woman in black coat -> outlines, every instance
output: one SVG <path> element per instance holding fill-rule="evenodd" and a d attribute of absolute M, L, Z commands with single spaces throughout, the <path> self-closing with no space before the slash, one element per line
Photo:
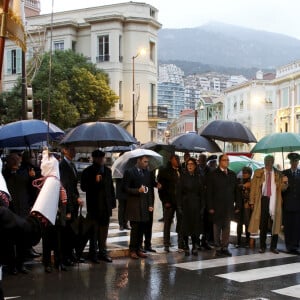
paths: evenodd
<path fill-rule="evenodd" d="M 182 210 L 182 224 L 181 229 L 185 245 L 185 254 L 187 257 L 190 253 L 189 248 L 189 236 L 191 236 L 192 242 L 192 254 L 197 255 L 198 253 L 196 245 L 198 237 L 199 237 L 203 230 L 202 218 L 204 206 L 204 186 L 200 175 L 197 171 L 197 161 L 193 158 L 189 158 L 186 162 L 186 172 L 182 176 L 180 180 L 178 196 L 178 205 L 180 210 Z"/>

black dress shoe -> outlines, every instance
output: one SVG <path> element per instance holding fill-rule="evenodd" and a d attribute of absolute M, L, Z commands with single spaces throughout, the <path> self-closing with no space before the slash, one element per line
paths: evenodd
<path fill-rule="evenodd" d="M 170 251 L 169 246 L 165 246 L 164 249 L 165 252 L 169 253 Z"/>
<path fill-rule="evenodd" d="M 85 259 L 81 257 L 79 258 L 77 258 L 77 263 L 84 263 L 85 261 Z"/>
<path fill-rule="evenodd" d="M 31 249 L 28 250 L 26 256 L 26 257 L 31 258 L 36 258 L 41 256 L 42 255 L 38 253 L 31 248 Z"/>
<path fill-rule="evenodd" d="M 68 259 L 64 261 L 64 265 L 67 266 L 73 266 L 76 264 L 70 259 Z"/>
<path fill-rule="evenodd" d="M 207 243 L 202 243 L 201 246 L 203 248 L 206 250 L 211 250 L 214 248 Z"/>
<path fill-rule="evenodd" d="M 121 231 L 123 231 L 125 229 L 124 226 L 120 226 L 119 229 Z"/>
<path fill-rule="evenodd" d="M 275 254 L 279 254 L 279 251 L 275 248 L 271 248 L 270 251 Z"/>
<path fill-rule="evenodd" d="M 145 251 L 148 252 L 156 253 L 157 251 L 151 247 L 145 247 Z"/>
<path fill-rule="evenodd" d="M 259 253 L 262 253 L 260 254 L 265 253 L 266 249 L 264 248 L 260 248 L 259 251 Z"/>
<path fill-rule="evenodd" d="M 20 273 L 24 274 L 28 274 L 29 272 L 29 270 L 23 265 L 19 267 L 18 270 Z"/>
<path fill-rule="evenodd" d="M 46 266 L 45 269 L 45 273 L 52 273 L 52 267 L 50 266 Z"/>
<path fill-rule="evenodd" d="M 221 252 L 223 255 L 230 257 L 232 256 L 232 253 L 227 249 L 222 249 Z"/>
<path fill-rule="evenodd" d="M 99 259 L 103 261 L 111 263 L 112 261 L 112 259 L 109 255 L 105 254 L 100 256 L 99 255 Z"/>
<path fill-rule="evenodd" d="M 158 218 L 158 222 L 164 222 L 164 218 L 163 217 L 159 219 Z"/>
<path fill-rule="evenodd" d="M 288 253 L 291 254 L 300 255 L 300 251 L 295 249 L 296 250 L 289 250 Z"/>
<path fill-rule="evenodd" d="M 65 265 L 63 264 L 55 264 L 55 268 L 59 271 L 67 271 L 67 269 Z"/>

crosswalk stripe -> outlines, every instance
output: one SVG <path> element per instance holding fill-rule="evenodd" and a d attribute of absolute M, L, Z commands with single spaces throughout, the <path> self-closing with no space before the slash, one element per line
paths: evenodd
<path fill-rule="evenodd" d="M 270 252 L 270 253 L 261 254 L 257 254 L 237 256 L 230 257 L 224 258 L 218 258 L 200 261 L 196 261 L 188 262 L 184 263 L 174 264 L 175 267 L 191 270 L 198 270 L 212 268 L 225 266 L 238 264 L 255 262 L 260 261 L 290 257 L 295 256 L 293 255 L 284 253 L 274 254 Z"/>
<path fill-rule="evenodd" d="M 129 241 L 130 240 L 130 236 L 128 235 L 126 236 L 120 236 L 114 237 L 110 237 L 107 239 L 107 243 L 113 243 Z M 163 232 L 156 232 L 152 233 L 152 238 L 162 238 L 163 236 Z M 177 233 L 173 232 L 171 232 L 170 235 L 173 236 L 177 235 Z"/>
<path fill-rule="evenodd" d="M 296 298 L 300 298 L 300 285 L 296 285 L 292 286 L 285 288 L 274 290 L 271 291 L 279 294 L 288 296 Z"/>
<path fill-rule="evenodd" d="M 216 275 L 216 276 L 227 279 L 239 282 L 247 282 L 256 280 L 263 279 L 292 274 L 300 272 L 300 263 L 290 263 L 292 264 L 287 264 L 269 267 L 259 268 L 244 271 L 227 273 L 223 274 Z"/>

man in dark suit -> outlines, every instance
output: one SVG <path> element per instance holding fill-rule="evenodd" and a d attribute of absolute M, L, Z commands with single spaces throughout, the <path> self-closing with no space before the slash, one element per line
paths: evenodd
<path fill-rule="evenodd" d="M 177 200 L 177 194 L 178 186 L 182 173 L 180 167 L 180 163 L 178 155 L 172 154 L 170 160 L 166 168 L 160 169 L 157 180 L 159 184 L 158 189 L 160 199 L 162 202 L 164 210 L 164 250 L 169 253 L 170 241 L 170 232 L 175 212 L 177 221 L 176 227 L 176 231 L 178 234 L 178 247 L 179 251 L 184 251 L 184 245 L 183 238 L 181 232 L 182 212 L 178 209 Z"/>
<path fill-rule="evenodd" d="M 111 170 L 105 166 L 105 153 L 99 150 L 92 151 L 93 164 L 85 169 L 82 173 L 81 180 L 81 189 L 86 192 L 87 218 L 93 221 L 93 232 L 90 239 L 89 256 L 94 263 L 98 263 L 97 252 L 97 247 L 99 250 L 99 258 L 107 262 L 112 262 L 111 258 L 107 253 L 106 247 L 110 218 L 112 215 L 112 209 L 116 207 L 116 201 Z M 98 241 L 98 247 L 96 246 Z"/>
<path fill-rule="evenodd" d="M 300 156 L 298 153 L 288 153 L 288 159 L 290 160 L 291 168 L 284 170 L 283 173 L 287 178 L 285 191 L 282 193 L 283 201 L 283 221 L 285 238 L 285 242 L 286 248 L 289 253 L 296 254 L 300 254 L 299 248 L 300 238 L 300 169 L 298 168 Z"/>
<path fill-rule="evenodd" d="M 78 216 L 79 207 L 83 205 L 83 200 L 79 196 L 79 192 L 77 187 L 78 181 L 78 176 L 76 168 L 72 160 L 74 159 L 76 152 L 74 147 L 70 146 L 65 146 L 62 148 L 63 158 L 59 165 L 60 177 L 61 182 L 66 191 L 67 195 L 66 220 L 66 226 L 64 234 L 64 244 L 62 245 L 64 254 L 64 263 L 67 265 L 73 265 L 75 260 L 80 259 L 73 256 L 73 250 L 75 242 L 73 237 L 72 230 L 70 225 Z"/>
<path fill-rule="evenodd" d="M 137 163 L 135 167 L 125 171 L 123 179 L 123 188 L 127 195 L 126 216 L 129 221 L 131 226 L 130 239 L 130 257 L 134 259 L 143 258 L 147 258 L 147 255 L 142 252 L 140 248 L 143 240 L 143 234 L 149 220 L 149 212 L 153 211 L 154 200 L 153 193 L 153 183 L 151 175 L 147 169 L 149 164 L 149 159 L 146 155 L 141 157 L 137 158 Z"/>
<path fill-rule="evenodd" d="M 232 256 L 231 252 L 228 249 L 230 233 L 230 223 L 234 213 L 239 212 L 240 206 L 240 195 L 236 174 L 228 168 L 229 162 L 229 158 L 225 153 L 219 156 L 219 164 L 218 168 L 209 174 L 207 181 L 207 204 L 208 212 L 212 215 L 213 219 L 214 240 L 216 248 L 216 256 L 224 255 L 227 256 Z"/>

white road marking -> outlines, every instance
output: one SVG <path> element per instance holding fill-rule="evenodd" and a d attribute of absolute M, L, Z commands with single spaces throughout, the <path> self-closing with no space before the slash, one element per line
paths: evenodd
<path fill-rule="evenodd" d="M 238 272 L 234 272 L 223 274 L 216 275 L 216 276 L 227 279 L 239 282 L 247 282 L 257 280 L 292 274 L 299 273 L 300 271 L 300 263 L 290 263 L 292 264 L 287 264 L 269 267 L 259 268 L 243 271 Z"/>
<path fill-rule="evenodd" d="M 283 295 L 298 298 L 300 298 L 300 285 L 294 285 L 289 287 L 276 290 L 272 290 L 272 292 Z"/>
<path fill-rule="evenodd" d="M 237 256 L 222 258 L 218 258 L 207 260 L 187 262 L 185 263 L 174 264 L 175 267 L 191 270 L 198 270 L 212 268 L 238 264 L 255 262 L 260 261 L 290 257 L 295 256 L 288 254 L 284 253 L 274 254 L 270 252 L 270 253 L 261 254 L 257 254 Z"/>

